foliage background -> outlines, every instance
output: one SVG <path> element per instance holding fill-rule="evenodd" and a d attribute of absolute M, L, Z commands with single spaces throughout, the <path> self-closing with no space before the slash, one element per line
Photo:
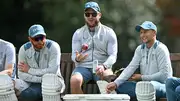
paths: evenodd
<path fill-rule="evenodd" d="M 133 55 L 135 48 L 140 44 L 139 35 L 134 29 L 135 26 L 147 20 L 153 21 L 158 27 L 158 39 L 167 45 L 171 53 L 172 52 L 180 52 L 180 48 L 178 45 L 179 42 L 180 24 L 179 12 L 180 2 L 179 0 L 1 0 L 0 7 L 1 14 L 0 19 L 0 38 L 12 42 L 16 46 L 17 54 L 21 45 L 28 41 L 28 30 L 31 25 L 36 24 L 42 24 L 44 27 L 47 34 L 47 37 L 58 42 L 61 47 L 62 53 L 67 53 L 71 52 L 71 40 L 72 36 L 76 29 L 84 25 L 84 20 L 83 16 L 84 10 L 84 3 L 88 1 L 95 1 L 99 3 L 103 17 L 101 18 L 101 22 L 106 25 L 114 29 L 116 33 L 118 40 L 118 59 L 114 67 L 116 69 L 127 66 Z"/>

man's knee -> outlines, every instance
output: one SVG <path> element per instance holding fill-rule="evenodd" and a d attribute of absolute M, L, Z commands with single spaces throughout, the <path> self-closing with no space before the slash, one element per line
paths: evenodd
<path fill-rule="evenodd" d="M 74 75 L 72 75 L 71 78 L 70 82 L 71 86 L 72 87 L 76 87 L 81 86 L 83 82 L 83 78 L 82 75 L 76 74 Z"/>
<path fill-rule="evenodd" d="M 179 94 L 180 94 L 180 85 L 176 87 L 175 92 Z"/>
<path fill-rule="evenodd" d="M 23 100 L 27 100 L 28 98 L 28 101 L 33 101 L 41 98 L 41 94 L 40 93 L 36 91 L 31 89 L 32 88 L 27 88 L 27 89 L 21 92 L 19 98 Z"/>
<path fill-rule="evenodd" d="M 125 81 L 123 84 L 118 87 L 117 86 L 116 92 L 119 94 L 127 94 L 131 97 L 136 97 L 135 90 L 136 86 L 136 82 L 130 81 Z"/>
<path fill-rule="evenodd" d="M 168 78 L 166 81 L 166 87 L 171 87 L 172 86 L 175 79 L 173 78 Z"/>
<path fill-rule="evenodd" d="M 30 84 L 31 83 L 28 83 L 23 80 L 19 79 L 15 79 L 14 84 L 16 93 L 18 93 L 18 95 L 23 91 L 28 88 L 29 88 Z"/>

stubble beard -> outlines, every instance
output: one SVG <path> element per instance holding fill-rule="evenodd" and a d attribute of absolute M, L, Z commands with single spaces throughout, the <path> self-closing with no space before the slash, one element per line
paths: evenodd
<path fill-rule="evenodd" d="M 99 22 L 99 21 L 96 20 L 94 24 L 92 25 L 90 25 L 86 20 L 86 23 L 89 28 L 93 28 L 97 26 Z"/>

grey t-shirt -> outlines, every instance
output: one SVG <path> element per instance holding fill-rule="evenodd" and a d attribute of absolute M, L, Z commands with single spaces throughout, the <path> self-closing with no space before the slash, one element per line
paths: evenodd
<path fill-rule="evenodd" d="M 16 62 L 15 53 L 15 48 L 13 44 L 4 40 L 0 39 L 0 71 L 1 71 L 5 70 L 7 65 L 10 64 L 15 64 L 16 63 L 15 60 Z"/>

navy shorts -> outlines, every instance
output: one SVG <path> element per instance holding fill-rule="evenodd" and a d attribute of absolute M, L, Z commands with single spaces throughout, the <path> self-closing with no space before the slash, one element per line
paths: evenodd
<path fill-rule="evenodd" d="M 83 83 L 87 83 L 88 81 L 92 80 L 96 81 L 100 79 L 96 74 L 93 74 L 92 69 L 92 68 L 78 67 L 77 67 L 73 70 L 72 75 L 76 74 L 81 75 L 82 75 L 83 79 Z"/>

